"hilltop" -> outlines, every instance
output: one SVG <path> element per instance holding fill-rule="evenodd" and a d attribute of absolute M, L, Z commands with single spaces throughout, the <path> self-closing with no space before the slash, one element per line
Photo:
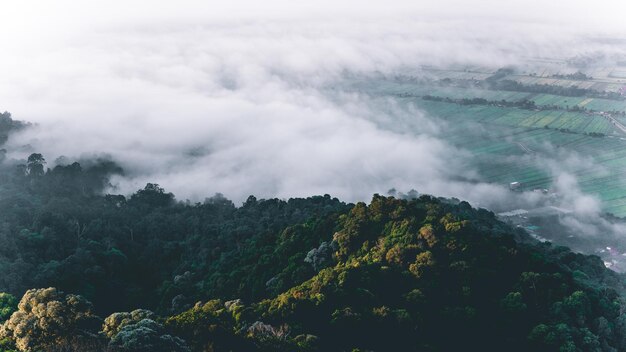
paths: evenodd
<path fill-rule="evenodd" d="M 43 157 L 31 159 L 26 175 L 6 172 L 7 182 L 2 185 L 2 267 L 1 290 L 10 291 L 1 298 L 5 350 L 158 351 L 447 351 L 463 349 L 497 351 L 614 351 L 626 348 L 623 276 L 605 268 L 600 258 L 573 253 L 566 248 L 533 240 L 526 233 L 499 221 L 491 211 L 473 208 L 466 202 L 423 196 L 411 200 L 375 195 L 370 203 L 347 204 L 329 196 L 285 200 L 259 200 L 252 196 L 239 208 L 219 194 L 195 205 L 179 201 L 156 184 L 149 184 L 128 198 L 120 195 L 99 195 L 106 183 L 106 175 L 121 171 L 105 161 L 85 168 L 76 163 L 39 173 Z M 16 299 L 24 294 L 18 307 Z"/>

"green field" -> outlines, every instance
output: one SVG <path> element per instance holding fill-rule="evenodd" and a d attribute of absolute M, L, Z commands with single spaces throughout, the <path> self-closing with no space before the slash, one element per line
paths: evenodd
<path fill-rule="evenodd" d="M 431 86 L 408 83 L 402 83 L 383 81 L 378 83 L 374 87 L 368 82 L 357 82 L 350 87 L 364 92 L 379 93 L 391 95 L 399 95 L 408 94 L 416 96 L 420 96 L 429 95 L 441 97 L 448 97 L 452 99 L 475 98 L 482 98 L 491 101 L 499 101 L 504 100 L 510 102 L 518 102 L 524 100 L 532 101 L 538 106 L 556 106 L 563 109 L 573 108 L 576 106 L 594 111 L 617 111 L 626 113 L 626 100 L 615 100 L 598 98 L 561 96 L 549 94 L 540 94 L 523 92 L 499 91 L 473 88 L 471 89 L 456 87 Z"/>
<path fill-rule="evenodd" d="M 582 165 L 575 170 L 582 191 L 596 195 L 602 200 L 604 210 L 617 216 L 626 217 L 626 134 L 617 128 L 605 117 L 597 113 L 601 111 L 626 111 L 626 101 L 583 97 L 568 97 L 555 95 L 440 86 L 383 80 L 378 82 L 356 81 L 350 88 L 366 94 L 393 96 L 402 103 L 416 106 L 431 117 L 447 122 L 446 126 L 452 126 L 444 136 L 450 143 L 474 154 L 474 165 L 479 171 L 480 181 L 502 184 L 513 182 L 522 182 L 526 190 L 541 188 L 550 189 L 553 181 L 551 172 L 539 161 L 550 156 L 558 149 L 573 152 L 582 158 L 588 158 L 594 162 L 590 166 Z M 489 101 L 517 102 L 530 99 L 538 106 L 552 106 L 556 108 L 531 110 L 512 107 L 489 105 L 463 105 L 452 102 L 425 100 L 424 95 L 455 99 L 483 98 Z M 575 106 L 584 107 L 587 111 L 567 111 Z M 615 115 L 616 120 L 626 123 L 626 118 Z"/>
<path fill-rule="evenodd" d="M 537 165 L 533 157 L 516 159 L 511 163 L 506 156 L 527 154 L 519 144 L 532 151 L 542 151 L 546 142 L 555 147 L 562 148 L 593 158 L 595 166 L 590 169 L 582 168 L 576 171 L 582 191 L 599 195 L 603 202 L 605 210 L 618 216 L 626 216 L 626 140 L 619 136 L 591 137 L 583 133 L 596 132 L 607 134 L 617 134 L 605 118 L 578 113 L 559 111 L 530 111 L 513 108 L 485 107 L 470 107 L 447 103 L 421 100 L 413 102 L 428 113 L 451 122 L 460 123 L 470 120 L 489 126 L 490 138 L 479 138 L 469 133 L 450 135 L 450 141 L 460 147 L 469 150 L 477 156 L 479 169 L 484 181 L 507 184 L 515 181 L 522 182 L 527 189 L 542 188 L 550 188 L 552 181 L 550 173 Z M 563 132 L 559 129 L 568 129 L 570 133 Z M 496 154 L 503 158 L 492 158 Z"/>
<path fill-rule="evenodd" d="M 462 105 L 450 103 L 426 100 L 419 98 L 402 98 L 408 99 L 427 112 L 437 117 L 462 122 L 466 119 L 471 121 L 511 127 L 562 129 L 577 133 L 601 133 L 607 135 L 620 135 L 619 131 L 616 130 L 606 118 L 585 112 L 574 112 L 559 110 L 531 110 L 483 105 Z"/>

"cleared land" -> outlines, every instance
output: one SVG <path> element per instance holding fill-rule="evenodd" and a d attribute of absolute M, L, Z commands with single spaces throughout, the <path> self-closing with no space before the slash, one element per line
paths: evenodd
<path fill-rule="evenodd" d="M 597 195 L 603 202 L 604 210 L 617 216 L 626 217 L 626 133 L 619 124 L 626 124 L 626 101 L 619 97 L 608 99 L 591 96 L 564 96 L 531 92 L 487 89 L 480 87 L 480 82 L 486 80 L 495 73 L 477 69 L 473 71 L 428 69 L 429 81 L 400 79 L 369 79 L 353 81 L 350 88 L 361 92 L 395 97 L 398 101 L 417 106 L 431 116 L 448 122 L 447 126 L 455 126 L 444 136 L 453 144 L 473 153 L 481 181 L 505 184 L 512 182 L 522 182 L 524 189 L 550 189 L 553 181 L 551 173 L 542 161 L 547 157 L 554 157 L 558 150 L 571 151 L 582 157 L 593 161 L 591 165 L 583 163 L 575 172 L 583 191 Z M 620 73 L 610 69 L 595 71 L 600 77 L 583 81 L 555 78 L 550 70 L 543 72 L 544 77 L 533 75 L 510 75 L 503 78 L 516 80 L 525 84 L 542 84 L 589 89 L 589 92 L 617 92 L 622 85 Z M 510 103 L 532 101 L 537 108 L 521 108 Z M 479 98 L 488 101 L 475 104 L 461 104 L 458 100 Z M 475 86 L 467 87 L 467 81 L 478 82 Z"/>

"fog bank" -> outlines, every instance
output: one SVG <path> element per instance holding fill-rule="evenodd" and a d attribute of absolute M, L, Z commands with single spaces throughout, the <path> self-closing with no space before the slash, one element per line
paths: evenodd
<path fill-rule="evenodd" d="M 37 123 L 36 127 L 14 136 L 8 143 L 9 155 L 17 159 L 35 151 L 44 153 L 50 164 L 61 155 L 71 159 L 107 155 L 123 166 L 127 176 L 114 178 L 114 192 L 129 193 L 149 182 L 157 182 L 181 199 L 199 200 L 218 191 L 239 202 L 251 194 L 263 197 L 286 197 L 328 193 L 349 201 L 366 200 L 375 192 L 384 193 L 391 188 L 458 197 L 486 207 L 508 201 L 508 190 L 494 185 L 480 184 L 470 187 L 466 180 L 478 177 L 471 165 L 471 155 L 444 142 L 441 122 L 423 114 L 417 107 L 396 107 L 392 101 L 334 89 L 347 73 L 355 74 L 419 72 L 420 65 L 469 64 L 494 67 L 521 63 L 527 57 L 567 57 L 598 51 L 611 55 L 622 55 L 624 47 L 591 40 L 598 36 L 621 33 L 624 29 L 616 17 L 618 2 L 593 3 L 595 16 L 588 16 L 587 2 L 573 2 L 564 7 L 536 2 L 455 1 L 433 2 L 375 2 L 366 6 L 355 1 L 338 4 L 329 1 L 313 5 L 303 2 L 236 2 L 217 5 L 185 0 L 179 5 L 154 6 L 148 1 L 115 2 L 89 1 L 79 4 L 64 1 L 52 4 L 1 5 L 11 19 L 2 24 L 2 39 L 10 52 L 0 58 L 0 103 L 17 118 Z"/>

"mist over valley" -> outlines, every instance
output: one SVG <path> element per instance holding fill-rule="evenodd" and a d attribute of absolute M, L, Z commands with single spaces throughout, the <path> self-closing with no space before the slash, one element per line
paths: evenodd
<path fill-rule="evenodd" d="M 626 46 L 622 4 L 617 1 L 550 3 L 536 1 L 332 2 L 236 1 L 226 4 L 185 0 L 176 5 L 143 1 L 0 5 L 7 18 L 0 25 L 0 111 L 0 168 L 0 351 L 448 351 L 480 346 L 487 351 L 619 351 L 626 348 L 625 284 L 626 246 Z"/>

